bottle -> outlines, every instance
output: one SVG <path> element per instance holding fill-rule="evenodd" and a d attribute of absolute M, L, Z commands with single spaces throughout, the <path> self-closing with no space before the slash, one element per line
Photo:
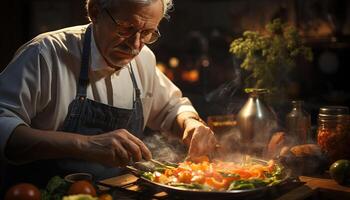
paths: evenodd
<path fill-rule="evenodd" d="M 262 95 L 268 93 L 267 89 L 250 88 L 245 90 L 249 94 L 249 98 L 239 112 L 237 116 L 237 124 L 241 134 L 241 140 L 243 145 L 247 146 L 248 151 L 255 151 L 259 153 L 258 151 L 263 150 L 266 146 L 274 130 L 277 126 L 277 118 L 275 113 L 271 107 L 265 103 Z"/>
<path fill-rule="evenodd" d="M 344 106 L 328 106 L 320 108 L 318 118 L 317 141 L 318 144 L 322 150 L 326 155 L 330 163 L 340 159 L 350 159 L 350 121 L 349 108 Z"/>
<path fill-rule="evenodd" d="M 304 109 L 304 102 L 302 101 L 292 101 L 292 110 L 287 114 L 286 119 L 286 131 L 288 136 L 293 140 L 295 144 L 305 144 L 310 142 L 311 136 L 311 117 L 309 113 Z"/>

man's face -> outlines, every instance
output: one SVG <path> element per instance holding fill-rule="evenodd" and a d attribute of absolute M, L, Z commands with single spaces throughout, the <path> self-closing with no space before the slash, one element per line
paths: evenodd
<path fill-rule="evenodd" d="M 111 67 L 118 68 L 130 62 L 141 50 L 144 45 L 141 38 L 143 33 L 148 33 L 156 30 L 163 16 L 163 6 L 161 0 L 158 0 L 149 5 L 144 5 L 126 2 L 116 4 L 107 10 L 105 9 L 99 9 L 95 18 L 93 18 L 94 30 L 94 35 L 97 46 L 102 55 L 106 61 Z M 120 37 L 120 31 L 132 33 L 130 37 Z M 113 18 L 118 24 L 114 23 Z"/>

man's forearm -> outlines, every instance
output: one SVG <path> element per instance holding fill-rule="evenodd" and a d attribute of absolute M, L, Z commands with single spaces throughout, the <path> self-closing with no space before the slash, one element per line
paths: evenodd
<path fill-rule="evenodd" d="M 84 140 L 84 136 L 78 134 L 66 133 L 54 131 L 48 131 L 35 129 L 22 125 L 16 128 L 11 135 L 8 141 L 6 146 L 5 153 L 8 159 L 14 162 L 27 162 L 37 160 L 45 159 L 66 158 L 76 158 L 80 154 L 79 150 L 82 149 L 82 143 Z"/>
<path fill-rule="evenodd" d="M 183 132 L 185 131 L 186 125 L 187 124 L 192 121 L 200 122 L 205 124 L 205 123 L 196 113 L 192 112 L 184 112 L 177 115 L 173 125 L 172 132 L 179 136 L 180 138 L 184 139 L 184 137 L 189 137 L 186 135 L 182 135 L 187 133 Z"/>
<path fill-rule="evenodd" d="M 181 135 L 183 132 L 185 128 L 185 124 L 186 120 L 194 118 L 199 118 L 199 117 L 196 113 L 192 112 L 184 112 L 177 115 L 177 116 L 173 124 L 172 130 L 173 132 Z"/>

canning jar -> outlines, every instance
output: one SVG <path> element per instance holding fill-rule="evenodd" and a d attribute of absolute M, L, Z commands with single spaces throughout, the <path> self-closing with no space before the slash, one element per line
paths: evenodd
<path fill-rule="evenodd" d="M 325 107 L 321 107 L 319 112 L 318 119 L 318 129 L 317 140 L 318 144 L 323 151 L 327 156 L 330 162 L 333 162 L 340 159 L 350 159 L 350 147 L 349 149 L 350 143 L 350 118 L 349 111 L 348 107 L 338 106 L 329 106 Z"/>

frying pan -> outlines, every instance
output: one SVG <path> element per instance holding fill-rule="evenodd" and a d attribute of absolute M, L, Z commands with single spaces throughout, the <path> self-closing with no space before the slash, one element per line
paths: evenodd
<path fill-rule="evenodd" d="M 291 171 L 287 169 L 283 169 L 282 177 L 280 182 L 274 185 L 269 186 L 265 186 L 252 189 L 233 190 L 227 191 L 211 191 L 196 189 L 192 189 L 172 186 L 159 183 L 150 180 L 141 176 L 140 170 L 130 166 L 126 167 L 135 175 L 139 177 L 139 183 L 143 185 L 147 186 L 160 191 L 165 191 L 169 194 L 182 197 L 187 199 L 188 198 L 200 197 L 202 199 L 224 199 L 228 198 L 237 199 L 247 199 L 245 198 L 254 199 L 258 199 L 260 198 L 269 191 L 277 191 L 279 187 L 289 183 L 299 181 L 295 178 L 291 177 Z M 267 165 L 268 161 L 256 158 L 251 158 L 252 162 L 254 162 L 258 164 L 262 164 Z"/>

